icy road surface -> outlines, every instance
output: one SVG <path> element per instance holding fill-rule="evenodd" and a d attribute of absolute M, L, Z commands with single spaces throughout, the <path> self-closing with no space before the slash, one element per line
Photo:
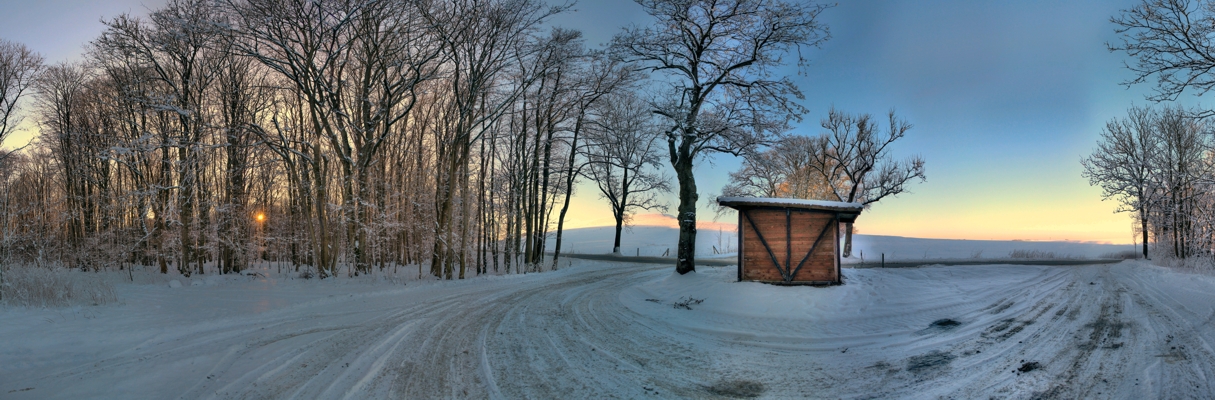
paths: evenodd
<path fill-rule="evenodd" d="M 587 261 L 557 272 L 450 282 L 411 283 L 405 288 L 350 283 L 209 277 L 206 285 L 170 289 L 167 285 L 127 285 L 117 288 L 123 304 L 62 310 L 0 309 L 0 398 L 722 398 L 757 396 L 763 398 L 1211 398 L 1215 392 L 1215 279 L 1132 262 L 1098 266 L 1053 267 L 1009 265 L 888 269 L 846 269 L 847 285 L 829 288 L 785 287 L 733 282 L 733 267 L 707 268 L 688 276 L 673 275 L 670 267 Z M 690 300 L 690 309 L 675 308 L 672 303 Z"/>

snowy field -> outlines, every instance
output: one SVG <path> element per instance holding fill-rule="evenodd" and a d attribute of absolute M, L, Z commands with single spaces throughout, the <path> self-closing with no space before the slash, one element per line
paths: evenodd
<path fill-rule="evenodd" d="M 1021 258 L 1053 258 L 1086 259 L 1101 258 L 1122 252 L 1136 252 L 1142 249 L 1130 244 L 1117 245 L 1079 242 L 1046 241 L 949 240 L 929 239 L 874 235 L 854 235 L 852 261 L 859 261 L 862 256 L 866 262 L 878 261 L 883 253 L 888 261 L 931 259 L 1008 259 L 1014 253 L 1032 257 Z"/>
<path fill-rule="evenodd" d="M 887 261 L 910 261 L 926 259 L 1008 259 L 1012 253 L 1046 256 L 1030 258 L 1051 258 L 1094 259 L 1121 252 L 1140 250 L 1129 244 L 1122 245 L 1055 241 L 1013 241 L 925 239 L 890 236 L 856 234 L 853 240 L 853 256 L 844 262 L 878 261 L 884 253 Z M 670 250 L 670 256 L 674 256 L 678 235 L 678 228 L 658 226 L 637 226 L 623 231 L 621 247 L 624 255 L 659 256 Z M 604 254 L 612 251 L 614 228 L 610 227 L 569 229 L 563 233 L 563 252 L 590 254 Z M 717 229 L 699 229 L 697 237 L 697 256 L 708 257 L 735 254 L 737 250 L 737 234 L 733 225 Z M 549 238 L 547 248 L 555 248 L 555 239 Z"/>
<path fill-rule="evenodd" d="M 50 309 L 0 308 L 0 399 L 84 398 L 791 398 L 1212 398 L 1215 383 L 1215 278 L 1178 272 L 1133 261 L 1109 265 L 1070 267 L 1003 265 L 844 270 L 846 285 L 828 288 L 775 286 L 734 282 L 734 267 L 706 267 L 683 277 L 664 266 L 574 260 L 572 267 L 540 274 L 483 277 L 462 281 L 399 281 L 377 277 L 301 280 L 263 270 L 267 276 L 205 276 L 171 288 L 166 277 L 136 273 L 136 283 L 122 283 L 126 275 L 109 273 L 120 302 L 108 305 Z"/>
<path fill-rule="evenodd" d="M 660 256 L 668 252 L 670 257 L 674 257 L 678 240 L 678 229 L 664 226 L 636 226 L 623 231 L 621 243 L 621 253 L 625 255 Z M 606 254 L 612 252 L 614 236 L 614 227 L 574 228 L 563 232 L 563 240 L 562 251 L 569 253 L 592 254 Z M 697 237 L 697 256 L 711 256 L 717 254 L 734 254 L 737 250 L 737 241 L 736 228 L 731 226 L 721 229 L 699 229 Z M 546 249 L 556 248 L 555 239 L 551 234 L 546 244 Z"/>

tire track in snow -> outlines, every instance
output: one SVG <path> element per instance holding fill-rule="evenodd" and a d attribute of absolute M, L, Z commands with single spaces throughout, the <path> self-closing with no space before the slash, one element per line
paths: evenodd
<path fill-rule="evenodd" d="M 12 396 L 76 397 L 78 387 L 99 387 L 111 381 L 130 386 L 142 376 L 172 376 L 186 385 L 152 382 L 134 397 L 295 398 L 716 398 L 707 386 L 723 380 L 750 380 L 764 384 L 764 397 L 898 398 L 903 397 L 1008 398 L 1088 398 L 1092 397 L 1199 398 L 1215 393 L 1215 331 L 1211 327 L 1215 309 L 1185 303 L 1165 285 L 1127 265 L 1042 268 L 1014 284 L 975 289 L 947 281 L 926 292 L 924 305 L 889 306 L 854 315 L 828 314 L 846 323 L 825 327 L 838 321 L 804 322 L 706 315 L 714 329 L 677 326 L 622 303 L 622 293 L 634 285 L 660 278 L 670 267 L 606 264 L 595 268 L 486 281 L 445 283 L 372 296 L 341 298 L 256 315 L 168 328 L 84 365 L 61 369 L 32 382 L 40 391 Z M 803 336 L 752 338 L 728 334 L 734 323 L 786 332 L 801 332 Z M 950 330 L 923 330 L 928 323 L 939 317 L 952 317 L 963 324 Z M 935 353 L 943 362 L 912 369 L 912 361 Z M 1023 360 L 1040 362 L 1041 369 L 1017 374 Z"/>
<path fill-rule="evenodd" d="M 1169 298 L 1169 289 L 1158 282 L 1148 282 L 1128 264 L 1105 266 L 1068 267 L 1062 285 L 1021 292 L 1015 303 L 1032 302 L 1033 306 L 1019 309 L 1015 306 L 1001 312 L 998 319 L 977 335 L 960 332 L 951 340 L 944 341 L 936 348 L 957 356 L 950 367 L 924 379 L 896 369 L 900 364 L 891 360 L 843 371 L 845 375 L 862 373 L 884 375 L 881 379 L 860 379 L 861 385 L 842 391 L 828 391 L 842 397 L 870 398 L 905 397 L 1065 399 L 1077 398 L 1209 398 L 1215 391 L 1211 378 L 1215 376 L 1215 354 L 1208 345 L 1214 333 L 1206 310 L 1189 310 Z M 1039 369 L 1026 372 L 1017 371 L 1026 362 L 1039 362 Z M 1009 299 L 988 303 L 987 310 L 1002 309 Z"/>

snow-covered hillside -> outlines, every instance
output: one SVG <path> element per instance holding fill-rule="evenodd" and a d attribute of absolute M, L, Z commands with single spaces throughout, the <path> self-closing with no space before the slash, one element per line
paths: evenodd
<path fill-rule="evenodd" d="M 664 226 L 636 226 L 622 230 L 621 253 L 627 255 L 660 256 L 669 251 L 669 256 L 674 257 L 678 240 L 678 229 Z M 614 235 L 614 227 L 592 227 L 567 230 L 563 232 L 562 252 L 589 254 L 603 254 L 612 252 Z M 737 252 L 737 236 L 734 228 L 728 229 L 699 229 L 697 237 L 697 256 L 709 256 Z M 555 248 L 555 238 L 551 234 L 545 247 L 550 250 Z"/>
<path fill-rule="evenodd" d="M 876 260 L 884 253 L 887 260 L 913 260 L 927 258 L 953 259 L 974 258 L 1009 258 L 1011 253 L 1053 255 L 1045 258 L 1097 258 L 1121 252 L 1134 252 L 1140 249 L 1128 244 L 1117 245 L 1080 242 L 1050 241 L 1014 241 L 929 239 L 874 235 L 854 235 L 853 258 L 858 259 L 863 255 L 866 261 Z"/>
<path fill-rule="evenodd" d="M 853 258 L 845 262 L 859 262 L 862 256 L 868 261 L 878 260 L 884 252 L 887 260 L 952 259 L 986 258 L 991 259 L 1009 258 L 1011 252 L 1051 254 L 1059 258 L 1097 258 L 1113 253 L 1137 250 L 1131 245 L 1116 245 L 1073 242 L 962 240 L 909 238 L 903 237 L 859 234 L 854 236 Z M 622 253 L 626 255 L 636 255 L 639 249 L 642 256 L 660 256 L 669 249 L 673 257 L 678 239 L 678 229 L 664 226 L 638 226 L 624 231 L 622 235 Z M 563 235 L 563 252 L 591 254 L 611 253 L 614 227 L 596 227 L 567 230 Z M 733 227 L 718 229 L 702 229 L 697 232 L 697 252 L 699 256 L 710 256 L 737 252 L 737 234 Z M 555 239 L 550 237 L 547 244 L 549 250 L 555 248 Z"/>
<path fill-rule="evenodd" d="M 123 283 L 121 272 L 101 273 L 115 287 L 120 303 L 61 309 L 0 308 L 0 397 L 19 399 L 74 398 L 792 398 L 806 397 L 881 398 L 1204 398 L 1215 392 L 1215 278 L 1181 273 L 1135 261 L 1109 265 L 1056 267 L 1014 265 L 948 266 L 890 269 L 844 269 L 846 285 L 831 287 L 786 287 L 734 282 L 734 267 L 703 267 L 690 275 L 674 275 L 670 266 L 574 260 L 572 266 L 548 273 L 479 277 L 462 281 L 401 281 L 373 276 L 304 281 L 263 269 L 262 276 L 212 276 L 188 279 L 138 271 L 135 283 Z M 166 284 L 169 279 L 185 280 L 179 288 Z"/>

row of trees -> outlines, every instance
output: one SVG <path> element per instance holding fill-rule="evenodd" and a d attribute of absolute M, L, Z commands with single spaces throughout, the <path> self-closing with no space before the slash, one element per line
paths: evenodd
<path fill-rule="evenodd" d="M 573 189 L 579 177 L 591 177 L 610 204 L 619 230 L 633 210 L 662 208 L 654 194 L 668 188 L 666 179 L 654 171 L 665 153 L 675 171 L 680 193 L 679 272 L 693 271 L 697 191 L 691 168 L 696 159 L 714 152 L 745 154 L 770 141 L 805 111 L 793 101 L 802 95 L 789 79 L 774 75 L 784 56 L 827 40 L 826 28 L 816 21 L 824 6 L 775 0 L 638 0 L 657 23 L 626 28 L 604 52 L 585 49 L 578 31 L 545 27 L 550 17 L 570 9 L 570 4 L 551 6 L 540 0 L 172 0 L 145 19 L 125 15 L 106 21 L 105 33 L 90 43 L 84 61 L 43 66 L 34 54 L 13 94 L 5 93 L 4 133 L 11 129 L 7 117 L 26 87 L 35 89 L 29 112 L 42 131 L 32 148 L 3 159 L 3 250 L 8 257 L 56 258 L 83 269 L 136 263 L 192 275 L 213 266 L 221 272 L 239 271 L 258 259 L 282 260 L 332 276 L 342 269 L 353 275 L 407 264 L 448 279 L 475 272 L 536 270 L 544 261 L 546 239 L 554 228 L 558 247 Z M 639 81 L 648 78 L 652 92 L 638 92 Z"/>
<path fill-rule="evenodd" d="M 1116 200 L 1121 204 L 1117 211 L 1133 213 L 1135 222 L 1135 235 L 1141 240 L 1143 257 L 1149 257 L 1150 244 L 1155 243 L 1158 254 L 1179 258 L 1215 255 L 1215 139 L 1211 110 L 1191 109 L 1169 104 L 1188 91 L 1201 96 L 1215 87 L 1215 3 L 1208 0 L 1144 0 L 1110 18 L 1122 40 L 1108 46 L 1110 51 L 1125 53 L 1131 60 L 1125 65 L 1134 77 L 1122 83 L 1128 87 L 1152 81 L 1154 91 L 1146 99 L 1165 105 L 1154 107 L 1131 107 L 1126 117 L 1110 120 L 1102 130 L 1097 147 L 1092 154 L 1082 159 L 1083 176 L 1102 189 L 1104 198 Z"/>
<path fill-rule="evenodd" d="M 580 175 L 613 176 L 637 167 L 633 155 L 603 152 L 628 138 L 657 137 L 651 126 L 630 126 L 618 109 L 637 106 L 637 70 L 583 46 L 579 32 L 561 29 L 542 30 L 545 20 L 569 6 L 549 6 L 537 0 L 427 2 L 407 1 L 173 0 L 145 20 L 124 15 L 106 22 L 106 31 L 90 44 L 85 61 L 46 66 L 26 47 L 5 42 L 2 54 L 32 60 L 19 68 L 4 64 L 0 70 L 23 74 L 5 82 L 3 133 L 11 131 L 17 100 L 34 88 L 28 111 L 42 131 L 32 148 L 8 155 L 2 163 L 4 251 L 9 258 L 56 258 L 83 269 L 137 263 L 192 275 L 212 265 L 221 272 L 239 271 L 258 259 L 276 259 L 314 268 L 324 277 L 344 268 L 353 275 L 391 266 L 428 265 L 432 275 L 450 278 L 500 269 L 517 271 L 540 267 L 549 230 L 556 224 L 559 234 L 575 181 Z"/>
<path fill-rule="evenodd" d="M 1102 131 L 1100 141 L 1094 153 L 1082 160 L 1083 174 L 1094 185 L 1101 187 L 1105 198 L 1119 200 L 1121 212 L 1131 212 L 1136 216 L 1144 258 L 1149 257 L 1149 243 L 1154 243 L 1172 257 L 1185 258 L 1197 255 L 1210 256 L 1215 248 L 1215 140 L 1215 131 L 1209 121 L 1195 116 L 1195 112 L 1177 107 L 1156 108 L 1136 107 L 1130 109 L 1127 117 L 1110 120 Z"/>

